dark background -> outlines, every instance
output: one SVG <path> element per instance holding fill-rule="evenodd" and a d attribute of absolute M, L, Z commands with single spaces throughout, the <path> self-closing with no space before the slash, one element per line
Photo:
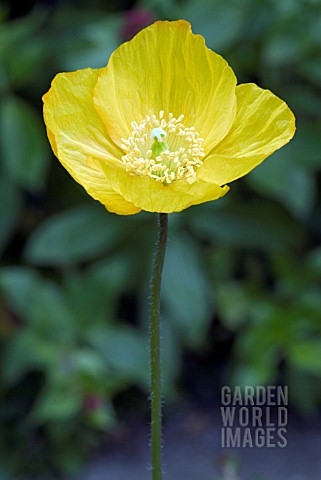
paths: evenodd
<path fill-rule="evenodd" d="M 226 198 L 170 215 L 170 233 L 162 293 L 164 394 L 167 411 L 189 404 L 203 410 L 219 404 L 220 385 L 289 385 L 290 407 L 302 419 L 313 419 L 320 412 L 321 398 L 321 207 L 320 188 L 321 146 L 321 1 L 314 0 L 198 0 L 92 1 L 0 2 L 0 247 L 3 261 L 0 271 L 0 353 L 1 357 L 0 396 L 0 479 L 48 479 L 73 474 L 99 449 L 108 449 L 108 438 L 115 434 L 123 418 L 132 415 L 140 423 L 148 423 L 148 401 L 147 298 L 153 246 L 156 233 L 156 215 L 144 213 L 125 218 L 108 213 L 75 183 L 51 153 L 43 122 L 41 97 L 57 72 L 106 65 L 109 55 L 119 44 L 156 19 L 190 19 L 194 32 L 204 34 L 208 46 L 225 57 L 233 68 L 240 83 L 252 81 L 285 99 L 297 117 L 297 132 L 293 141 L 245 178 L 233 184 Z"/>

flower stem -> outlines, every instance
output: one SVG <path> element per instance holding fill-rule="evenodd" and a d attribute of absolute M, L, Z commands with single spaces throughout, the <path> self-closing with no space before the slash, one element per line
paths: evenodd
<path fill-rule="evenodd" d="M 151 438 L 152 460 L 152 480 L 162 480 L 162 457 L 161 450 L 162 446 L 161 403 L 161 372 L 160 349 L 160 297 L 162 274 L 166 247 L 168 226 L 168 218 L 167 214 L 160 213 L 159 216 L 159 233 L 154 260 L 151 288 L 150 323 L 150 358 L 151 380 Z"/>

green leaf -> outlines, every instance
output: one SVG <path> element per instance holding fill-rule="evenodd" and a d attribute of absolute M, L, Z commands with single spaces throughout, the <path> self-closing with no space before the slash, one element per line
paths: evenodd
<path fill-rule="evenodd" d="M 144 9 L 148 10 L 152 14 L 156 14 L 156 18 L 161 18 L 165 17 L 168 18 L 170 11 L 170 19 L 174 19 L 177 15 L 180 18 L 184 18 L 182 11 L 179 4 L 178 4 L 177 0 L 140 0 L 139 5 Z"/>
<path fill-rule="evenodd" d="M 64 293 L 67 301 L 74 314 L 77 326 L 84 334 L 98 325 L 103 325 L 111 318 L 110 310 L 112 310 L 113 300 L 110 296 L 108 286 L 102 283 L 92 280 L 89 276 L 77 271 L 67 272 L 64 278 Z"/>
<path fill-rule="evenodd" d="M 304 114 L 305 115 L 316 116 L 320 118 L 321 114 L 321 99 L 317 92 L 310 87 L 306 85 L 300 86 L 287 87 L 282 94 L 282 98 L 286 100 L 288 104 L 295 113 L 300 115 Z M 296 135 L 301 135 L 301 126 Z M 311 126 L 314 131 L 315 125 L 312 122 Z M 310 132 L 305 132 L 304 137 L 307 141 L 306 135 Z M 321 146 L 317 145 L 319 151 L 321 150 Z M 310 155 L 310 151 L 307 152 L 307 154 Z"/>
<path fill-rule="evenodd" d="M 55 20 L 56 24 L 56 28 L 60 34 L 54 41 L 53 50 L 53 54 L 57 56 L 57 62 L 61 70 L 68 71 L 85 68 L 100 68 L 106 65 L 111 54 L 119 45 L 120 41 L 119 31 L 123 21 L 122 16 L 115 14 L 106 16 L 102 16 L 94 10 L 90 11 L 86 10 L 78 10 L 66 8 L 58 11 Z"/>
<path fill-rule="evenodd" d="M 259 385 L 266 385 L 271 384 L 275 381 L 276 373 L 276 366 L 272 362 L 266 361 L 268 362 L 256 362 L 252 364 L 248 364 L 244 363 L 240 364 L 237 362 L 232 366 L 236 369 L 233 373 L 231 383 L 238 386 L 243 387 L 250 385 L 254 386 Z"/>
<path fill-rule="evenodd" d="M 87 274 L 89 281 L 96 285 L 96 289 L 100 285 L 104 285 L 107 293 L 109 297 L 117 296 L 118 295 L 125 290 L 129 280 L 129 273 L 133 267 L 133 259 L 126 255 L 124 251 L 122 254 L 117 256 L 110 256 L 91 265 Z"/>
<path fill-rule="evenodd" d="M 37 402 L 37 403 L 30 416 L 31 421 L 36 424 L 41 424 L 49 422 L 59 422 L 66 421 L 74 417 L 81 409 L 83 401 L 81 395 L 76 390 L 72 390 L 71 388 L 52 385 L 52 386 L 46 388 Z"/>
<path fill-rule="evenodd" d="M 41 280 L 37 273 L 31 269 L 24 267 L 8 267 L 0 269 L 0 289 L 6 302 L 13 310 L 17 314 L 25 318 L 25 314 L 30 310 L 31 302 L 36 301 L 36 296 L 41 285 Z"/>
<path fill-rule="evenodd" d="M 56 343 L 56 345 L 62 345 L 71 343 L 77 335 L 76 328 L 76 322 L 74 313 L 69 307 L 66 302 L 64 294 L 60 287 L 52 282 L 42 280 L 37 292 L 29 299 L 30 305 L 25 314 L 26 318 L 32 326 L 34 331 L 38 336 L 51 343 Z"/>
<path fill-rule="evenodd" d="M 38 335 L 51 340 L 60 342 L 65 341 L 73 335 L 75 324 L 74 314 L 69 308 L 65 300 L 62 290 L 52 282 L 43 280 L 35 271 L 22 267 L 8 267 L 0 270 L 0 288 L 3 293 L 4 299 L 14 312 L 20 316 L 23 321 L 33 325 L 34 332 Z"/>
<path fill-rule="evenodd" d="M 228 2 L 221 0 L 217 0 L 214 2 L 208 2 L 208 0 L 198 0 L 197 3 L 194 1 L 190 1 L 182 7 L 182 12 L 179 18 L 184 18 L 192 23 L 194 33 L 199 33 L 204 36 L 208 45 L 216 51 L 221 51 L 230 47 L 235 44 L 242 32 L 245 10 L 240 6 L 239 2 L 232 1 Z"/>
<path fill-rule="evenodd" d="M 18 382 L 20 379 L 32 369 L 37 368 L 44 368 L 45 364 L 43 356 L 43 349 L 38 339 L 37 339 L 32 332 L 25 329 L 14 336 L 10 342 L 5 347 L 1 368 L 2 380 L 6 385 L 11 386 Z M 52 351 L 49 347 L 46 351 L 47 359 L 51 356 L 50 361 L 56 361 L 56 353 Z"/>
<path fill-rule="evenodd" d="M 21 87 L 29 84 L 32 79 L 36 79 L 48 54 L 44 38 L 40 32 L 45 20 L 46 14 L 45 10 L 33 9 L 32 14 L 25 15 L 17 19 L 1 23 L 0 26 L 0 57 L 1 71 L 4 82 L 0 81 L 0 85 L 7 89 L 10 84 L 14 87 Z"/>
<path fill-rule="evenodd" d="M 108 431 L 115 423 L 115 414 L 111 404 L 106 404 L 108 403 L 104 402 L 99 407 L 90 411 L 86 412 L 86 421 L 92 428 L 99 429 L 104 431 Z"/>
<path fill-rule="evenodd" d="M 277 200 L 285 206 L 291 213 L 300 218 L 306 218 L 313 208 L 316 198 L 315 178 L 311 171 L 297 163 L 295 163 L 295 159 L 288 154 L 287 147 L 273 155 L 258 168 L 253 171 L 246 177 L 246 181 L 254 187 L 257 191 Z"/>
<path fill-rule="evenodd" d="M 299 65 L 299 70 L 304 77 L 317 87 L 321 86 L 320 85 L 321 77 L 321 63 L 320 65 L 321 59 L 319 55 L 318 57 L 308 58 L 303 60 Z"/>
<path fill-rule="evenodd" d="M 246 284 L 235 281 L 224 281 L 218 283 L 216 290 L 217 300 L 217 307 L 221 318 L 224 324 L 231 330 L 237 330 L 248 321 L 251 306 L 250 297 L 250 293 L 246 288 Z"/>
<path fill-rule="evenodd" d="M 167 249 L 163 276 L 162 291 L 162 300 L 164 304 L 164 308 L 169 320 L 178 331 L 180 336 L 187 344 L 195 347 L 200 345 L 206 334 L 209 323 L 213 315 L 213 305 L 209 294 L 207 277 L 204 266 L 202 269 L 202 258 L 195 244 L 190 241 L 188 237 L 170 238 Z"/>
<path fill-rule="evenodd" d="M 21 201 L 19 193 L 16 187 L 12 184 L 10 180 L 4 177 L 0 177 L 0 246 L 0 252 L 5 248 L 7 244 L 10 239 L 19 219 L 20 212 L 21 206 Z"/>
<path fill-rule="evenodd" d="M 126 382 L 138 382 L 144 386 L 148 385 L 148 367 L 149 363 L 147 349 L 147 338 L 132 328 L 124 326 L 98 330 L 89 334 L 90 343 L 101 353 L 110 369 L 112 374 Z"/>
<path fill-rule="evenodd" d="M 91 260 L 97 257 L 118 243 L 121 237 L 122 225 L 118 218 L 107 213 L 103 208 L 95 205 L 90 206 L 84 205 L 56 215 L 48 219 L 37 228 L 30 236 L 24 254 L 27 261 L 37 265 L 44 265 L 61 267 Z"/>
<path fill-rule="evenodd" d="M 276 27 L 270 30 L 270 34 L 265 40 L 263 44 L 263 54 L 265 66 L 270 68 L 273 67 L 285 67 L 291 64 L 296 65 L 298 58 L 303 58 L 308 55 L 311 50 L 311 41 L 306 32 L 307 19 L 300 15 L 294 15 L 289 19 L 278 21 Z"/>
<path fill-rule="evenodd" d="M 223 246 L 227 246 L 251 248 L 271 250 L 271 251 L 286 248 L 293 248 L 301 240 L 303 232 L 301 231 L 300 226 L 285 214 L 283 210 L 274 204 L 268 203 L 264 203 L 262 200 L 246 204 L 234 199 L 223 208 L 225 202 L 220 200 L 220 205 L 211 205 L 202 207 L 198 207 L 198 215 L 190 218 L 191 229 L 208 241 L 217 242 Z"/>
<path fill-rule="evenodd" d="M 133 270 L 133 261 L 137 261 L 137 259 L 126 254 L 118 255 L 111 255 L 88 266 L 87 272 L 67 272 L 64 279 L 65 294 L 68 298 L 68 301 L 76 316 L 78 325 L 83 331 L 88 331 L 100 324 L 103 325 L 108 321 L 112 321 L 116 317 L 119 306 L 119 296 L 130 288 L 129 283 L 133 281 L 133 277 L 128 274 Z M 86 295 L 82 294 L 86 291 Z M 93 311 L 95 314 L 93 318 Z"/>
<path fill-rule="evenodd" d="M 0 105 L 0 151 L 3 161 L 3 169 L 10 179 L 19 186 L 31 190 L 36 190 L 43 187 L 48 165 L 49 151 L 44 126 L 37 113 L 32 106 L 23 100 L 12 95 L 4 98 Z"/>
<path fill-rule="evenodd" d="M 286 147 L 281 149 L 278 153 L 280 155 L 280 160 L 286 162 L 286 158 L 283 160 L 283 156 L 288 158 L 292 164 L 298 165 L 311 171 L 319 170 L 321 166 L 321 150 L 320 137 L 321 121 L 298 121 L 297 130 L 293 139 Z"/>
<path fill-rule="evenodd" d="M 312 339 L 310 340 L 303 340 L 291 346 L 288 355 L 288 361 L 294 366 L 303 370 L 316 374 L 321 375 L 321 339 Z"/>
<path fill-rule="evenodd" d="M 312 414 L 317 412 L 320 404 L 321 394 L 321 385 L 316 376 L 292 365 L 288 365 L 286 371 L 286 382 L 289 386 L 290 400 L 290 404 L 299 409 L 301 413 L 311 416 Z"/>
<path fill-rule="evenodd" d="M 106 364 L 102 355 L 94 350 L 89 348 L 82 347 L 72 352 L 69 358 L 69 362 L 71 363 L 73 370 L 84 377 L 97 378 L 98 382 L 102 378 L 107 374 Z"/>
<path fill-rule="evenodd" d="M 308 269 L 319 276 L 321 276 L 321 247 L 316 248 L 310 252 L 307 258 L 307 265 Z"/>

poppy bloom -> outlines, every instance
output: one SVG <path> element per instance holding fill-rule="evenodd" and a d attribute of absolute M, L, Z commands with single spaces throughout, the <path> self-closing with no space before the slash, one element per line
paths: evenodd
<path fill-rule="evenodd" d="M 206 47 L 203 36 L 192 34 L 189 22 L 181 20 L 176 22 L 160 21 L 144 29 L 130 41 L 120 46 L 112 55 L 106 67 L 101 69 L 87 69 L 56 75 L 50 89 L 44 96 L 44 115 L 48 136 L 54 153 L 76 181 L 82 185 L 91 196 L 102 203 L 109 211 L 124 215 L 135 214 L 142 210 L 163 213 L 178 212 L 193 205 L 221 198 L 229 189 L 227 184 L 245 175 L 292 138 L 295 131 L 295 118 L 286 103 L 269 91 L 250 83 L 238 85 L 234 72 L 223 58 Z"/>

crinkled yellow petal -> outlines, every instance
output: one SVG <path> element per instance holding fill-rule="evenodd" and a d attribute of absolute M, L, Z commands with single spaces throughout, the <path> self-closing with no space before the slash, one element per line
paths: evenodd
<path fill-rule="evenodd" d="M 254 84 L 243 84 L 238 86 L 236 90 L 237 100 L 237 112 L 233 126 L 227 135 L 206 159 L 197 172 L 198 177 L 222 185 L 242 177 L 254 168 L 275 151 L 290 141 L 295 132 L 295 116 L 285 102 L 268 90 L 264 90 Z"/>
<path fill-rule="evenodd" d="M 132 175 L 119 168 L 115 168 L 100 161 L 102 168 L 111 187 L 127 200 L 143 210 L 151 212 L 166 213 L 179 212 L 191 206 L 205 202 L 215 200 L 223 196 L 228 192 L 229 188 L 226 186 L 222 188 L 215 184 L 199 179 L 190 184 L 187 180 L 178 180 L 167 186 L 149 177 L 145 176 Z"/>
<path fill-rule="evenodd" d="M 92 197 L 104 204 L 109 211 L 124 215 L 137 213 L 141 210 L 127 201 L 120 195 L 111 189 L 104 174 L 100 171 L 90 167 L 86 161 L 91 158 L 101 159 L 111 164 L 121 163 L 120 158 L 121 154 L 118 148 L 109 140 L 103 124 L 93 105 L 92 93 L 100 71 L 98 70 L 85 69 L 76 72 L 59 74 L 55 78 L 50 89 L 43 97 L 44 105 L 44 116 L 48 135 L 53 151 L 63 165 L 77 182 L 81 184 Z"/>
<path fill-rule="evenodd" d="M 236 108 L 236 98 L 235 94 L 236 80 L 234 73 L 223 58 L 206 47 L 203 36 L 192 34 L 190 23 L 181 20 L 173 22 L 157 22 L 143 30 L 131 41 L 120 46 L 111 56 L 107 68 L 102 71 L 94 91 L 94 99 L 96 107 L 112 139 L 120 146 L 122 137 L 127 138 L 131 135 L 132 129 L 131 122 L 135 121 L 139 124 L 147 115 L 158 114 L 162 109 L 165 113 L 165 118 L 171 112 L 176 118 L 184 114 L 184 124 L 188 127 L 194 126 L 204 140 L 205 152 L 209 152 L 228 132 L 234 120 Z"/>

